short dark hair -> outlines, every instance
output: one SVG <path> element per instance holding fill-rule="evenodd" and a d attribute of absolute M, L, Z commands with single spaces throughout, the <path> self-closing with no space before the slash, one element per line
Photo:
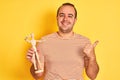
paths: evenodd
<path fill-rule="evenodd" d="M 75 4 L 68 3 L 64 3 L 58 8 L 57 13 L 57 17 L 59 12 L 59 11 L 62 6 L 67 6 L 65 5 L 72 6 L 74 8 L 75 12 L 75 18 L 77 18 L 77 11 L 74 5 Z"/>

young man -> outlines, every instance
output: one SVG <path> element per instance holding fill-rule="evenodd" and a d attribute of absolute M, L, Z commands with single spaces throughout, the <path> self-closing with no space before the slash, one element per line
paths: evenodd
<path fill-rule="evenodd" d="M 77 19 L 77 13 L 76 9 L 73 4 L 69 3 L 65 3 L 61 6 L 60 6 L 57 12 L 57 22 L 59 29 L 57 32 L 50 34 L 42 38 L 43 42 L 39 43 L 38 44 L 37 49 L 39 54 L 40 60 L 42 64 L 42 69 L 44 69 L 43 73 L 38 71 L 41 69 L 39 64 L 37 63 L 38 72 L 36 74 L 33 64 L 31 67 L 31 72 L 34 77 L 36 79 L 40 77 L 44 74 L 45 75 L 44 80 L 83 80 L 83 76 L 82 75 L 84 68 L 88 77 L 92 80 L 94 80 L 96 77 L 98 73 L 99 69 L 99 67 L 96 61 L 95 51 L 94 51 L 96 44 L 97 46 L 98 41 L 97 41 L 93 44 L 91 44 L 89 39 L 81 35 L 77 34 L 74 32 L 73 31 L 73 27 Z M 29 49 L 27 55 L 28 61 L 29 59 L 32 63 L 37 59 L 33 59 L 34 50 L 33 49 Z"/>

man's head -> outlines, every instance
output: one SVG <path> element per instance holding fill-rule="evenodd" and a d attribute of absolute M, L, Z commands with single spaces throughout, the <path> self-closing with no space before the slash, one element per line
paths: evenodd
<path fill-rule="evenodd" d="M 70 3 L 65 3 L 63 4 L 58 8 L 57 13 L 57 17 L 59 12 L 59 11 L 61 7 L 66 6 L 70 6 L 74 8 L 75 14 L 75 18 L 77 18 L 77 11 L 74 5 Z"/>
<path fill-rule="evenodd" d="M 69 3 L 64 3 L 63 5 L 58 8 L 57 15 L 57 24 L 58 22 L 59 31 L 63 33 L 67 33 L 71 32 L 76 21 L 77 16 L 77 12 L 76 9 L 73 4 Z"/>

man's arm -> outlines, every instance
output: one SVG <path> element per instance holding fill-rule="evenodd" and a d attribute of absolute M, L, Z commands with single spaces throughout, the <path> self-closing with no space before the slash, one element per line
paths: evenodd
<path fill-rule="evenodd" d="M 32 75 L 35 79 L 39 79 L 43 74 L 45 72 L 35 73 L 34 65 L 32 65 L 30 69 L 30 71 Z"/>
<path fill-rule="evenodd" d="M 85 70 L 88 77 L 92 80 L 94 80 L 96 77 L 99 71 L 99 67 L 96 61 L 96 59 L 91 59 L 87 57 L 85 57 Z"/>
<path fill-rule="evenodd" d="M 84 47 L 84 52 L 86 55 L 84 61 L 85 59 L 85 69 L 86 73 L 91 80 L 94 80 L 96 77 L 99 71 L 99 67 L 97 63 L 95 53 L 95 49 L 94 51 L 96 44 L 97 46 L 98 41 L 97 40 L 94 44 L 90 44 L 86 45 L 85 49 Z"/>
<path fill-rule="evenodd" d="M 40 78 L 43 74 L 44 73 L 44 58 L 45 57 L 41 56 L 40 55 L 39 51 L 38 51 L 40 59 L 42 65 L 41 65 L 39 65 L 37 60 L 36 60 L 34 56 L 33 58 L 33 54 L 35 54 L 34 51 L 34 49 L 32 48 L 28 50 L 27 54 L 27 58 L 32 64 L 31 69 L 30 67 L 30 71 L 33 77 L 36 79 Z M 37 70 L 35 70 L 35 68 L 33 64 L 35 61 L 36 63 Z M 39 71 L 42 69 L 43 71 Z M 42 66 L 42 68 L 40 67 Z M 36 74 L 36 72 L 37 72 L 37 73 Z"/>

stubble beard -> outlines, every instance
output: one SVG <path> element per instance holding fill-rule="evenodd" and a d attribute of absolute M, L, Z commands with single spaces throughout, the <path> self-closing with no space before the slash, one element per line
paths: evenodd
<path fill-rule="evenodd" d="M 69 28 L 65 30 L 60 27 L 59 26 L 59 30 L 63 33 L 70 33 L 73 29 L 73 27 Z"/>

